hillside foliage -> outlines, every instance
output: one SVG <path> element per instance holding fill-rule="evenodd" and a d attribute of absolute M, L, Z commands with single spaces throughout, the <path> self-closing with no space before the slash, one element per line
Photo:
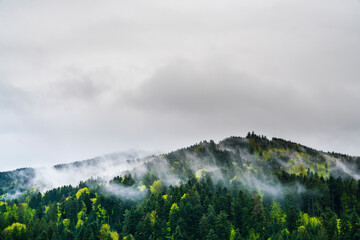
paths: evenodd
<path fill-rule="evenodd" d="M 18 197 L 11 199 L 4 198 L 0 203 L 0 239 L 49 239 L 53 240 L 72 239 L 84 240 L 123 239 L 178 239 L 228 239 L 233 240 L 244 239 L 350 239 L 360 239 L 360 181 L 339 166 L 338 160 L 344 165 L 349 164 L 357 169 L 359 158 L 333 153 L 325 153 L 294 143 L 280 139 L 269 140 L 264 137 L 249 133 L 246 138 L 232 137 L 215 144 L 213 141 L 200 143 L 190 147 L 156 157 L 151 161 L 145 162 L 147 171 L 142 174 L 135 172 L 128 172 L 114 178 L 108 182 L 101 179 L 91 179 L 74 186 L 64 186 L 41 193 L 33 189 L 27 189 Z M 14 190 L 16 186 L 11 181 L 9 173 L 2 173 L 2 194 L 6 195 L 6 189 Z M 167 178 L 158 173 L 160 159 L 166 159 L 169 172 Z M 109 191 L 108 185 L 122 189 L 122 195 Z M 170 174 L 180 181 L 176 184 L 168 184 Z M 125 196 L 127 192 L 139 192 L 138 196 Z"/>

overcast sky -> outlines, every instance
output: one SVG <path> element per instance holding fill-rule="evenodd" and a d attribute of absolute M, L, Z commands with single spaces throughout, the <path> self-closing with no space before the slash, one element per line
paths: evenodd
<path fill-rule="evenodd" d="M 36 167 L 85 159 L 104 154 L 133 148 L 151 151 L 169 151 L 205 140 L 213 139 L 217 141 L 229 136 L 245 136 L 249 130 L 270 137 L 280 137 L 323 150 L 360 156 L 360 0 L 255 0 L 213 1 L 209 0 L 123 1 L 76 1 L 0 0 L 0 171 L 23 167 Z"/>

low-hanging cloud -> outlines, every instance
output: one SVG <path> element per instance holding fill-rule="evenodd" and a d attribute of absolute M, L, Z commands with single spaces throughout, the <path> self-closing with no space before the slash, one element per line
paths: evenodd
<path fill-rule="evenodd" d="M 30 186 L 35 186 L 39 191 L 44 192 L 51 189 L 62 186 L 67 185 L 77 186 L 81 181 L 85 181 L 89 179 L 98 177 L 106 181 L 108 181 L 116 176 L 122 175 L 127 172 L 141 166 L 147 158 L 145 157 L 149 155 L 148 152 L 132 150 L 128 152 L 116 153 L 95 158 L 90 160 L 68 164 L 39 168 L 35 169 L 34 179 L 31 179 Z"/>
<path fill-rule="evenodd" d="M 346 163 L 341 161 L 342 160 L 337 160 L 336 159 L 334 168 L 335 172 L 337 169 L 340 173 L 341 174 L 337 173 L 337 175 L 343 177 L 347 177 L 349 176 L 356 180 L 356 181 L 360 179 L 360 175 L 359 170 L 356 166 L 355 164 Z"/>
<path fill-rule="evenodd" d="M 123 199 L 136 200 L 140 200 L 146 195 L 146 191 L 142 191 L 138 189 L 131 187 L 125 187 L 118 184 L 113 184 L 109 183 L 111 184 L 106 184 L 105 187 L 106 191 L 114 195 Z"/>

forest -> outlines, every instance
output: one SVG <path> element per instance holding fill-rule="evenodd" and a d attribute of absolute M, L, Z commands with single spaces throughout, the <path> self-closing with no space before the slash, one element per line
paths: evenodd
<path fill-rule="evenodd" d="M 85 240 L 122 239 L 172 239 L 176 240 L 199 239 L 247 239 L 251 240 L 260 239 L 360 239 L 360 181 L 356 174 L 359 168 L 359 158 L 337 153 L 327 153 L 285 140 L 276 138 L 269 140 L 265 137 L 250 133 L 245 137 L 230 137 L 217 143 L 204 141 L 189 147 L 165 154 L 147 158 L 135 167 L 109 179 L 98 177 L 82 181 L 75 186 L 67 185 L 44 191 L 30 184 L 34 173 L 32 169 L 27 169 L 28 175 L 6 172 L 0 174 L 1 191 L 0 212 L 0 239 L 49 239 L 53 240 L 72 239 Z M 16 196 L 7 194 L 16 190 L 20 192 Z"/>

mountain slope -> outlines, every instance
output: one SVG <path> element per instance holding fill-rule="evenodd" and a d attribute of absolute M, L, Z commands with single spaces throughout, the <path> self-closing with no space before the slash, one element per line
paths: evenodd
<path fill-rule="evenodd" d="M 90 178 L 102 177 L 108 180 L 113 177 L 131 171 L 140 176 L 150 170 L 168 184 L 176 184 L 181 180 L 185 181 L 190 177 L 206 172 L 211 172 L 220 179 L 224 177 L 228 180 L 235 178 L 239 179 L 241 175 L 247 174 L 266 175 L 273 175 L 277 172 L 282 170 L 290 174 L 305 175 L 312 173 L 328 179 L 330 175 L 336 177 L 354 177 L 357 181 L 360 177 L 357 173 L 360 167 L 360 158 L 334 153 L 326 153 L 292 142 L 277 138 L 271 140 L 250 132 L 245 138 L 239 137 L 229 137 L 217 143 L 204 141 L 198 144 L 166 154 L 147 157 L 145 152 L 133 151 L 126 153 L 115 153 L 87 160 L 66 164 L 62 164 L 47 168 L 34 169 L 26 168 L 5 172 L 0 172 L 0 195 L 16 196 L 20 193 L 35 188 L 41 191 L 48 190 L 52 188 L 70 184 L 75 185 Z"/>
<path fill-rule="evenodd" d="M 360 183 L 358 175 L 359 158 L 340 154 L 321 152 L 299 144 L 275 138 L 270 139 L 250 133 L 245 137 L 231 137 L 218 142 L 206 141 L 162 155 L 128 159 L 116 155 L 58 166 L 49 169 L 47 174 L 37 169 L 19 169 L 15 171 L 0 173 L 4 200 L 0 202 L 0 239 L 180 239 L 355 239 L 360 239 Z M 79 181 L 79 177 L 73 178 L 74 184 L 61 187 L 61 182 L 68 181 L 74 175 L 80 175 L 87 181 Z M 55 183 L 60 184 L 57 188 L 48 188 Z M 98 176 L 87 180 L 86 176 Z M 58 177 L 65 178 L 60 182 Z"/>

